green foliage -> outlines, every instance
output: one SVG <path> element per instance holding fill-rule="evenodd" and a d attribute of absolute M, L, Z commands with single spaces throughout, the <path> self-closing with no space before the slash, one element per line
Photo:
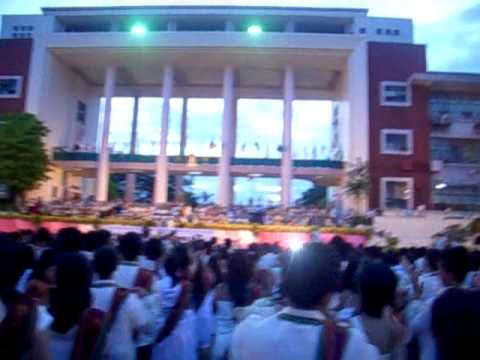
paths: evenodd
<path fill-rule="evenodd" d="M 13 193 L 21 195 L 26 191 L 33 189 L 43 180 L 48 179 L 47 173 L 49 170 L 49 161 L 45 146 L 44 139 L 49 131 L 34 115 L 26 113 L 20 113 L 18 114 L 8 114 L 0 116 L 0 182 L 9 186 Z"/>
<path fill-rule="evenodd" d="M 303 193 L 299 203 L 304 206 L 316 206 L 322 208 L 326 206 L 326 187 L 315 184 L 309 189 Z"/>
<path fill-rule="evenodd" d="M 370 179 L 368 162 L 358 162 L 355 164 L 350 166 L 350 168 L 347 172 L 347 182 L 345 186 L 346 192 L 354 197 L 356 202 L 357 208 L 357 213 L 359 213 L 360 201 L 361 197 L 368 194 L 370 187 Z"/>
<path fill-rule="evenodd" d="M 110 177 L 108 185 L 108 198 L 110 201 L 115 200 L 120 198 L 121 196 L 118 186 L 118 182 L 114 181 L 115 180 L 111 177 Z"/>

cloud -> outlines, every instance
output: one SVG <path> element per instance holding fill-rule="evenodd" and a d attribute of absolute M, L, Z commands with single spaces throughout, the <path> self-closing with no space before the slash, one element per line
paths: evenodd
<path fill-rule="evenodd" d="M 431 71 L 479 72 L 480 72 L 480 5 L 476 5 L 458 14 L 441 21 L 430 24 L 416 26 L 416 41 L 427 44 L 427 53 L 429 69 Z"/>

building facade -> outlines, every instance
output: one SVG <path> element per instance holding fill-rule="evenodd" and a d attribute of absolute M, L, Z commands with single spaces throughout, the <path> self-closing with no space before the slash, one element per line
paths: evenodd
<path fill-rule="evenodd" d="M 425 47 L 413 44 L 412 20 L 369 17 L 366 9 L 269 8 L 245 7 L 173 7 L 45 8 L 42 15 L 3 17 L 0 47 L 3 56 L 0 60 L 0 113 L 22 111 L 36 114 L 51 130 L 47 143 L 55 167 L 50 179 L 30 195 L 48 200 L 62 197 L 72 184 L 86 197 L 92 195 L 99 201 L 107 201 L 110 173 L 127 173 L 126 197 L 132 200 L 137 173 L 154 174 L 153 204 L 167 202 L 169 175 L 199 174 L 218 178 L 217 204 L 224 206 L 232 205 L 234 177 L 270 177 L 280 179 L 279 199 L 282 206 L 293 206 L 292 187 L 293 179 L 308 179 L 326 186 L 343 186 L 348 165 L 368 160 L 372 185 L 368 203 L 369 208 L 409 208 L 437 206 L 452 196 L 436 191 L 440 182 L 447 182 L 447 160 L 441 170 L 432 170 L 431 163 L 444 148 L 465 140 L 443 140 L 429 112 L 439 92 L 418 76 L 427 76 Z M 270 99 L 282 103 L 282 114 L 271 130 L 280 134 L 277 149 L 267 149 L 263 156 L 246 157 L 240 154 L 243 147 L 238 140 L 239 107 L 243 99 Z M 295 154 L 297 120 L 295 114 L 295 102 L 322 99 L 332 103 L 331 142 L 326 156 L 317 156 L 317 150 Z M 188 130 L 193 98 L 221 99 L 221 120 L 215 123 L 220 138 L 207 144 L 218 149 L 214 156 L 200 156 L 188 148 Z M 157 104 L 157 134 L 141 134 L 142 104 L 152 98 L 162 98 Z M 115 108 L 115 97 L 131 98 L 131 120 L 124 125 L 115 118 L 122 115 Z M 128 133 L 122 151 L 115 151 L 109 138 L 110 133 L 124 127 Z M 142 136 L 158 136 L 153 151 L 147 155 L 139 150 Z M 180 105 L 177 136 L 172 136 L 172 118 L 177 98 Z M 478 82 L 469 84 L 468 107 L 478 99 Z M 472 110 L 471 123 L 479 115 L 477 110 Z M 477 184 L 466 184 L 470 192 Z M 261 147 L 255 139 L 253 147 Z M 176 151 L 170 151 L 174 141 Z M 205 127 L 214 126 L 205 121 Z"/>

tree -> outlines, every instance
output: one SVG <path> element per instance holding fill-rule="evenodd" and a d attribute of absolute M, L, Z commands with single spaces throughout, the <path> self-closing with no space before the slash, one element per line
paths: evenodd
<path fill-rule="evenodd" d="M 367 195 L 370 187 L 370 182 L 369 169 L 368 162 L 364 162 L 358 161 L 358 162 L 350 166 L 350 168 L 347 172 L 347 182 L 345 186 L 346 192 L 354 197 L 356 206 L 357 215 L 360 214 L 360 207 L 362 196 Z"/>
<path fill-rule="evenodd" d="M 321 208 L 325 207 L 326 203 L 326 188 L 315 183 L 314 183 L 312 187 L 303 193 L 302 196 L 298 202 L 300 205 L 309 206 L 316 206 Z"/>
<path fill-rule="evenodd" d="M 35 115 L 27 113 L 21 113 L 17 114 L 8 114 L 0 116 L 0 183 L 8 186 L 11 192 L 12 198 L 17 195 L 22 197 L 26 191 L 34 189 L 42 181 L 48 179 L 49 163 L 48 155 L 45 146 L 44 139 L 49 131 Z"/>

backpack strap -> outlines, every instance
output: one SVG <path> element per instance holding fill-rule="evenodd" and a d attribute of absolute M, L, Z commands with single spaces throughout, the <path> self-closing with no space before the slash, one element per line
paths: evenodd
<path fill-rule="evenodd" d="M 337 325 L 334 321 L 329 319 L 325 320 L 323 330 L 320 335 L 320 339 L 318 347 L 317 356 L 317 360 L 341 360 L 347 343 L 348 337 L 348 329 L 345 327 Z"/>
<path fill-rule="evenodd" d="M 107 337 L 116 319 L 121 306 L 126 299 L 129 294 L 129 290 L 124 288 L 116 288 L 114 293 L 112 299 L 111 305 L 109 311 L 105 315 L 105 319 L 94 350 L 91 359 L 94 360 L 100 359 L 103 352 L 105 348 L 106 344 Z"/>
<path fill-rule="evenodd" d="M 154 272 L 146 269 L 140 268 L 139 269 L 134 283 L 134 287 L 139 288 L 141 288 L 150 293 L 154 278 Z"/>
<path fill-rule="evenodd" d="M 107 336 L 118 314 L 119 310 L 129 293 L 128 289 L 120 288 L 116 288 L 112 298 L 111 306 L 107 313 L 97 309 L 91 308 L 86 310 L 81 320 L 75 341 L 72 353 L 71 360 L 86 360 L 90 359 L 95 360 L 100 359 L 106 345 Z"/>
<path fill-rule="evenodd" d="M 71 360 L 82 360 L 91 358 L 101 331 L 105 316 L 104 312 L 98 309 L 89 308 L 85 311 L 80 322 L 78 331 L 76 336 L 72 353 Z"/>

